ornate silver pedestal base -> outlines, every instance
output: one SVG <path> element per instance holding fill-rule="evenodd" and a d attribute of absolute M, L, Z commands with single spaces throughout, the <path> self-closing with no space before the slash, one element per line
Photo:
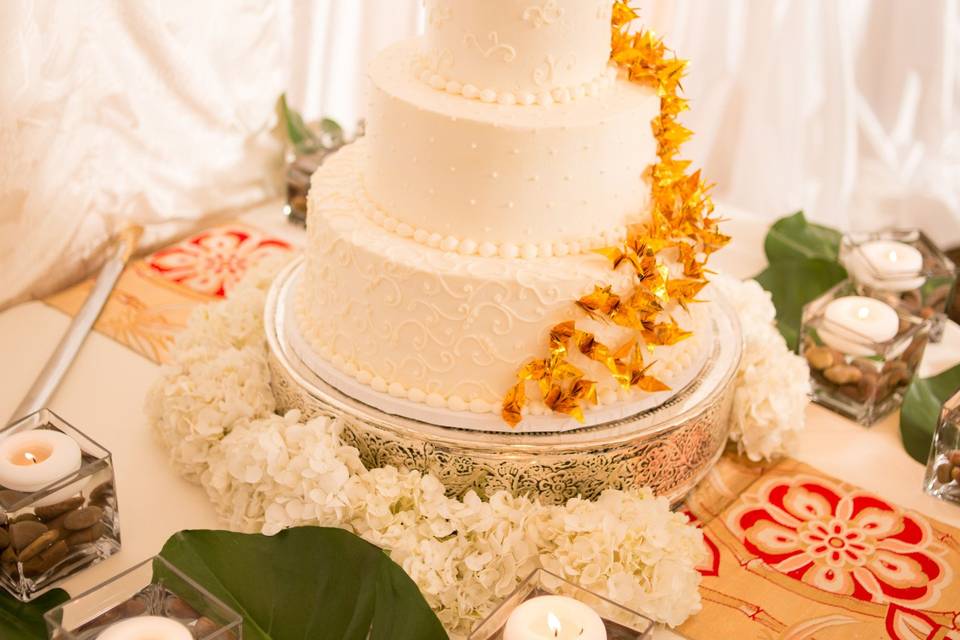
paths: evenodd
<path fill-rule="evenodd" d="M 303 264 L 299 260 L 280 273 L 270 292 L 264 313 L 273 388 L 279 410 L 300 409 L 306 418 L 320 415 L 341 418 L 344 424 L 343 441 L 357 448 L 365 465 L 370 468 L 391 465 L 432 473 L 442 481 L 450 493 L 458 496 L 473 488 L 482 496 L 504 489 L 514 494 L 531 494 L 548 503 L 560 503 L 578 495 L 592 499 L 606 489 L 629 489 L 647 486 L 674 502 L 684 497 L 709 470 L 722 453 L 728 435 L 735 376 L 740 361 L 741 337 L 736 316 L 724 301 L 714 300 L 714 352 L 698 380 L 665 404 L 621 420 L 563 433 L 494 433 L 437 426 L 381 412 L 338 391 L 312 372 L 297 356 L 284 336 L 285 317 L 295 276 Z"/>

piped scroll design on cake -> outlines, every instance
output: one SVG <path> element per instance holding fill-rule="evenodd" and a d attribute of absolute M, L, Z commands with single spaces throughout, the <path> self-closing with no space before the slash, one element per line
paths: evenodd
<path fill-rule="evenodd" d="M 522 16 L 523 21 L 538 29 L 547 26 L 555 24 L 562 19 L 565 13 L 564 9 L 558 6 L 556 0 L 547 0 L 541 5 L 532 5 L 524 9 Z"/>
<path fill-rule="evenodd" d="M 449 5 L 439 4 L 437 6 L 433 7 L 428 10 L 428 22 L 434 29 L 439 29 L 445 26 L 452 18 L 452 11 Z"/>
<path fill-rule="evenodd" d="M 454 62 L 454 55 L 449 49 L 443 48 L 441 49 L 433 49 L 422 54 L 414 61 L 414 73 L 418 75 L 424 72 L 428 72 L 432 74 L 442 74 L 452 67 Z"/>
<path fill-rule="evenodd" d="M 500 57 L 502 61 L 508 63 L 514 61 L 517 56 L 516 49 L 511 45 L 500 42 L 499 34 L 495 31 L 490 31 L 487 36 L 490 46 L 486 48 L 482 45 L 475 34 L 469 33 L 465 35 L 463 41 L 466 46 L 474 48 L 481 53 L 484 58 L 490 59 L 496 56 Z"/>
<path fill-rule="evenodd" d="M 583 405 L 597 403 L 596 382 L 585 377 L 585 372 L 570 363 L 569 354 L 576 351 L 605 365 L 612 377 L 623 387 L 650 391 L 662 390 L 666 385 L 649 375 L 640 345 L 653 346 L 674 344 L 693 335 L 678 325 L 669 313 L 675 307 L 687 308 L 706 284 L 706 264 L 711 254 L 724 246 L 730 239 L 719 232 L 708 185 L 698 171 L 687 174 L 689 162 L 678 158 L 680 146 L 693 134 L 677 122 L 677 115 L 687 108 L 687 101 L 678 94 L 687 62 L 669 55 L 664 43 L 648 31 L 631 32 L 630 25 L 639 16 L 626 0 L 615 0 L 612 11 L 612 61 L 626 70 L 630 81 L 656 88 L 661 99 L 661 111 L 651 124 L 658 143 L 658 161 L 649 170 L 651 197 L 650 223 L 632 226 L 623 246 L 608 247 L 598 251 L 610 259 L 614 270 L 625 264 L 637 277 L 631 290 L 621 294 L 613 291 L 612 287 L 598 282 L 593 293 L 576 300 L 576 305 L 588 316 L 634 330 L 633 340 L 611 347 L 598 342 L 593 334 L 580 329 L 572 319 L 551 327 L 547 356 L 530 360 L 520 366 L 516 382 L 503 399 L 501 415 L 506 423 L 516 426 L 523 418 L 523 408 L 527 403 L 527 385 L 535 382 L 544 403 L 554 411 L 583 419 Z M 664 251 L 683 266 L 681 277 L 673 277 L 664 261 Z"/>
<path fill-rule="evenodd" d="M 553 54 L 548 54 L 542 63 L 537 66 L 533 72 L 533 81 L 539 87 L 546 89 L 552 88 L 557 82 L 558 71 L 572 72 L 575 68 L 576 64 L 576 55 L 571 53 L 558 59 Z"/>
<path fill-rule="evenodd" d="M 307 342 L 323 360 L 339 371 L 378 392 L 434 407 L 474 413 L 498 413 L 500 406 L 494 399 L 498 393 L 482 381 L 460 380 L 452 393 L 439 393 L 434 380 L 438 374 L 450 373 L 463 358 L 468 357 L 479 364 L 496 362 L 509 363 L 515 361 L 513 353 L 498 353 L 485 334 L 466 331 L 456 334 L 442 334 L 418 321 L 408 319 L 379 336 L 386 341 L 392 334 L 401 332 L 415 336 L 409 340 L 422 352 L 429 345 L 434 349 L 439 345 L 445 353 L 454 354 L 441 367 L 429 365 L 421 356 L 407 357 L 401 362 L 383 361 L 379 367 L 335 351 L 337 336 L 328 318 L 321 319 L 313 312 L 319 304 L 329 309 L 335 302 L 327 296 L 317 296 L 323 282 L 311 278 L 311 286 L 302 288 L 295 300 L 294 310 L 299 328 Z M 449 314 L 425 301 L 417 301 L 417 305 L 429 308 L 431 317 L 441 317 L 455 324 L 463 324 L 465 329 L 470 327 L 472 318 L 477 318 L 489 311 L 503 319 L 494 322 L 494 334 L 508 334 L 515 322 L 535 323 L 543 318 L 515 316 L 509 308 L 510 294 L 499 284 L 489 283 L 478 289 L 458 290 L 441 281 L 423 292 L 429 297 L 441 292 L 449 299 L 460 302 L 456 314 Z M 700 344 L 681 344 L 670 350 L 670 362 L 658 363 L 657 375 L 667 379 L 681 376 L 696 360 L 692 354 Z M 607 390 L 598 394 L 598 407 L 634 399 L 631 390 Z M 394 381 L 399 369 L 426 383 L 417 388 Z M 330 249 L 345 257 L 342 267 L 357 268 L 351 253 L 341 246 Z M 546 415 L 551 412 L 546 405 L 535 401 L 530 408 L 532 415 Z M 374 315 L 371 309 L 369 314 L 362 314 L 365 331 L 378 332 L 372 320 Z M 383 274 L 368 273 L 369 282 L 382 286 Z M 398 307 L 405 303 L 399 296 L 392 305 Z M 497 301 L 475 303 L 476 298 Z M 337 278 L 331 271 L 325 278 Z M 489 296 L 488 291 L 502 290 Z M 396 274 L 404 278 L 410 274 Z"/>

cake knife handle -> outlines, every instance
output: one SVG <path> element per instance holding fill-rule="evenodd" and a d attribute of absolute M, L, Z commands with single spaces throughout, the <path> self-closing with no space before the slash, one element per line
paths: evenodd
<path fill-rule="evenodd" d="M 125 267 L 127 262 L 136 249 L 143 230 L 139 225 L 130 225 L 121 230 L 114 242 L 110 256 L 102 268 L 91 291 L 78 313 L 72 320 L 66 332 L 35 381 L 11 417 L 8 424 L 27 416 L 47 406 L 48 402 L 62 381 L 67 371 L 74 361 L 86 338 L 99 316 Z"/>

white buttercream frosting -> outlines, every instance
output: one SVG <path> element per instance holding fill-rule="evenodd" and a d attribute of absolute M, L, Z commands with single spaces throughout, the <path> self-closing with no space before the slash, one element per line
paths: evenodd
<path fill-rule="evenodd" d="M 309 201 L 307 264 L 296 311 L 300 332 L 315 352 L 336 368 L 383 394 L 440 408 L 477 413 L 498 412 L 503 395 L 515 379 L 516 368 L 527 359 L 542 356 L 550 327 L 573 317 L 605 343 L 619 344 L 632 334 L 628 330 L 587 319 L 572 303 L 599 282 L 609 282 L 624 290 L 633 279 L 626 271 L 614 272 L 605 258 L 592 254 L 549 258 L 509 259 L 460 254 L 423 245 L 373 222 L 362 213 L 369 205 L 362 185 L 361 174 L 365 152 L 362 141 L 337 153 L 314 175 Z M 656 362 L 651 372 L 669 384 L 702 363 L 701 345 L 696 337 L 672 347 L 655 347 L 647 360 Z M 577 361 L 600 385 L 600 400 L 606 404 L 630 400 L 636 394 L 619 389 L 598 363 Z M 707 308 L 695 306 L 693 315 L 676 309 L 677 320 L 685 327 L 695 330 L 706 322 Z M 544 413 L 544 408 L 535 403 L 529 411 Z"/>
<path fill-rule="evenodd" d="M 544 257 L 575 255 L 622 243 L 626 236 L 626 227 L 622 226 L 593 237 L 569 241 L 561 240 L 523 243 L 503 242 L 489 242 L 479 243 L 469 238 L 462 238 L 450 235 L 444 236 L 426 229 L 416 228 L 395 218 L 365 197 L 358 205 L 369 220 L 400 237 L 412 239 L 420 244 L 450 252 L 455 252 L 465 255 L 479 255 L 483 257 L 493 257 L 530 259 Z"/>

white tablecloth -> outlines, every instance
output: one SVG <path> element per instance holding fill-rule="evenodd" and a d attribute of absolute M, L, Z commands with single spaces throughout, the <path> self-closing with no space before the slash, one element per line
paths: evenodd
<path fill-rule="evenodd" d="M 166 462 L 166 455 L 151 435 L 142 408 L 146 391 L 158 374 L 158 366 L 101 334 L 92 334 L 50 405 L 52 409 L 112 451 L 117 471 L 123 547 L 119 554 L 63 583 L 64 588 L 75 595 L 156 554 L 170 535 L 180 530 L 219 528 L 219 523 L 201 488 L 180 479 Z M 927 496 L 920 490 L 924 468 L 905 453 L 899 439 L 898 415 L 893 415 L 868 430 L 819 407 L 812 405 L 808 411 L 808 427 L 795 457 L 841 479 L 877 493 L 892 501 L 956 526 L 960 526 L 960 509 Z M 70 318 L 39 301 L 8 309 L 0 318 L 0 416 L 8 416 L 20 401 L 68 325 Z M 713 267 L 741 277 L 757 274 L 765 264 L 762 247 L 767 224 L 747 214 L 722 210 L 733 219 L 723 228 L 735 238 L 729 247 L 719 254 Z M 925 375 L 932 375 L 960 360 L 960 327 L 950 324 L 943 343 L 929 347 L 923 366 Z M 247 213 L 243 220 L 300 245 L 306 237 L 302 231 L 285 223 L 276 204 Z M 664 628 L 656 636 L 658 640 L 680 637 Z"/>

